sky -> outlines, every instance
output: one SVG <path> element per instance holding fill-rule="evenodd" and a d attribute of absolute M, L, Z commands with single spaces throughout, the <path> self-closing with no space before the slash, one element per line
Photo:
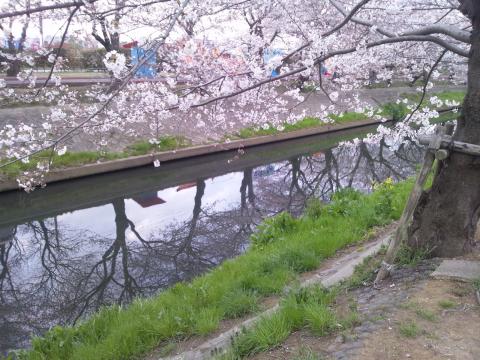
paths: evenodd
<path fill-rule="evenodd" d="M 215 19 L 205 19 L 196 26 L 200 29 L 205 29 L 201 35 L 201 39 L 206 38 L 212 40 L 227 40 L 231 38 L 236 38 L 248 32 L 248 26 L 243 20 L 231 21 L 225 25 Z M 121 42 L 140 41 L 150 40 L 161 35 L 159 31 L 151 27 L 143 26 L 121 33 Z M 48 41 L 54 36 L 60 39 L 63 32 L 63 27 L 65 24 L 65 19 L 58 21 L 47 19 L 43 21 L 43 40 Z M 89 38 L 93 41 L 93 37 L 90 34 L 92 30 L 90 23 L 80 23 L 76 22 L 71 24 L 69 30 L 69 34 L 76 34 L 83 38 Z M 37 18 L 30 22 L 27 33 L 27 39 L 41 39 L 40 22 Z M 13 22 L 11 29 L 15 38 L 19 38 L 24 24 L 20 19 Z M 171 34 L 172 39 L 183 37 L 185 34 L 182 30 L 178 29 Z M 0 0 L 0 8 L 4 7 L 10 0 Z M 3 21 L 2 25 L 9 30 L 10 26 L 9 21 Z"/>

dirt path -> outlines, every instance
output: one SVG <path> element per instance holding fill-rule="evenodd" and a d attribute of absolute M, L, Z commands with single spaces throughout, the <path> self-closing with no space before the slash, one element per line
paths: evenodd
<path fill-rule="evenodd" d="M 267 353 L 259 354 L 251 358 L 256 360 L 277 359 L 307 360 L 322 359 L 372 360 L 415 359 L 420 360 L 443 359 L 476 360 L 480 359 L 480 307 L 477 302 L 472 284 L 452 281 L 431 279 L 429 275 L 438 264 L 438 260 L 425 262 L 415 268 L 406 268 L 398 270 L 381 291 L 368 286 L 358 289 L 340 298 L 337 307 L 347 304 L 356 303 L 362 324 L 351 330 L 340 331 L 333 336 L 321 338 L 313 336 L 306 330 L 294 333 L 280 346 Z"/>
<path fill-rule="evenodd" d="M 472 290 L 471 285 L 449 281 L 437 280 L 429 280 L 419 292 L 392 314 L 387 325 L 367 338 L 359 354 L 356 358 L 360 360 L 387 359 L 452 359 L 473 360 L 480 359 L 480 311 Z"/>

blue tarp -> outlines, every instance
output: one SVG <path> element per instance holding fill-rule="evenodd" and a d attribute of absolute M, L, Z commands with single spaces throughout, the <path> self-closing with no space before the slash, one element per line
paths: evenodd
<path fill-rule="evenodd" d="M 279 49 L 265 49 L 263 55 L 263 59 L 265 64 L 268 64 L 272 58 L 283 55 L 283 51 Z M 271 73 L 271 77 L 275 77 L 279 75 L 279 71 L 278 73 L 274 68 Z"/>
<path fill-rule="evenodd" d="M 134 67 L 140 61 L 147 57 L 148 57 L 147 61 L 137 71 L 135 75 L 136 77 L 140 77 L 151 78 L 155 77 L 157 73 L 157 65 L 156 52 L 152 51 L 149 51 L 139 47 L 132 47 L 131 50 L 131 63 Z"/>
<path fill-rule="evenodd" d="M 20 40 L 14 40 L 14 45 L 15 49 L 17 49 L 18 50 L 20 46 Z M 9 45 L 8 43 L 8 39 L 4 39 L 4 48 L 7 49 L 8 49 Z"/>

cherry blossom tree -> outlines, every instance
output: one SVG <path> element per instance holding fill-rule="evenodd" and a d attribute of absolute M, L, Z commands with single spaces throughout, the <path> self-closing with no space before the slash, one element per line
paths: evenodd
<path fill-rule="evenodd" d="M 330 114 L 340 114 L 345 110 L 358 111 L 379 119 L 383 116 L 358 96 L 358 91 L 375 78 L 388 81 L 397 75 L 415 82 L 419 73 L 424 74 L 425 84 L 419 90 L 423 95 L 419 104 L 405 101 L 412 114 L 392 127 L 380 126 L 377 133 L 364 139 L 365 143 L 381 141 L 395 150 L 405 141 L 432 131 L 431 121 L 440 115 L 426 103 L 455 108 L 461 105 L 426 96 L 434 81 L 447 72 L 462 75 L 468 62 L 467 91 L 453 139 L 476 144 L 480 144 L 480 5 L 475 0 L 394 0 L 387 2 L 376 0 L 255 0 L 161 1 L 99 0 L 67 1 L 53 0 L 38 6 L 10 4 L 2 9 L 0 21 L 24 21 L 41 13 L 48 14 L 53 23 L 59 23 L 61 45 L 71 29 L 82 28 L 82 24 L 93 21 L 94 36 L 102 43 L 111 42 L 104 63 L 113 76 L 109 87 L 93 87 L 87 94 L 91 102 L 80 102 L 76 91 L 63 84 L 55 70 L 68 65 L 61 62 L 57 53 L 51 53 L 52 70 L 49 77 L 57 83 L 53 88 L 36 83 L 26 54 L 16 56 L 24 63 L 19 75 L 30 84 L 30 89 L 20 93 L 0 79 L 1 95 L 5 99 L 15 97 L 25 102 L 44 101 L 52 105 L 49 114 L 29 124 L 10 124 L 0 131 L 0 148 L 5 160 L 2 167 L 16 161 L 27 161 L 48 151 L 52 155 L 65 153 L 71 138 L 85 134 L 93 139 L 100 149 L 106 149 L 112 130 L 134 136 L 147 136 L 153 144 L 168 123 L 184 121 L 208 137 L 222 137 L 238 125 L 281 128 L 308 114 L 328 123 Z M 434 254 L 456 256 L 474 247 L 474 234 L 480 214 L 479 159 L 454 152 L 441 165 L 432 187 L 422 198 L 410 228 L 410 243 L 414 246 L 428 247 Z M 313 113 L 306 110 L 301 115 L 293 110 L 308 97 L 289 85 L 294 78 L 312 81 L 332 103 Z M 140 25 L 148 34 L 141 45 L 146 55 L 133 67 L 118 50 L 121 35 Z M 158 77 L 156 81 L 136 82 L 130 80 L 147 60 L 154 53 L 169 76 Z M 42 177 L 51 167 L 51 156 L 38 163 L 37 169 L 27 171 L 19 179 L 20 186 L 30 189 L 44 181 Z M 336 68 L 341 76 L 333 81 L 322 76 L 322 68 L 327 64 Z M 265 53 L 277 54 L 266 61 Z"/>

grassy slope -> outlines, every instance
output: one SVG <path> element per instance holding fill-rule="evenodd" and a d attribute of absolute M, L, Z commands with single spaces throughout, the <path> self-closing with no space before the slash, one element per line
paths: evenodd
<path fill-rule="evenodd" d="M 338 313 L 336 307 L 336 299 L 340 296 L 346 297 L 350 290 L 363 286 L 367 282 L 372 283 L 386 251 L 384 246 L 376 257 L 369 256 L 360 264 L 356 266 L 353 275 L 346 280 L 332 288 L 326 289 L 316 285 L 300 289 L 294 289 L 286 294 L 280 302 L 280 310 L 272 316 L 262 318 L 258 324 L 238 336 L 234 341 L 232 348 L 227 354 L 219 356 L 217 360 L 236 360 L 248 357 L 261 352 L 265 352 L 276 347 L 282 343 L 295 331 L 305 329 L 318 337 L 331 335 L 332 333 L 344 331 L 358 324 L 361 320 L 356 308 L 356 302 L 350 303 L 348 313 Z M 305 359 L 317 359 L 317 356 L 313 354 Z"/>
<path fill-rule="evenodd" d="M 114 306 L 105 308 L 74 327 L 56 327 L 46 333 L 44 337 L 33 339 L 33 349 L 21 353 L 19 359 L 126 359 L 135 357 L 157 346 L 168 347 L 170 342 L 196 335 L 206 335 L 216 330 L 221 320 L 238 317 L 258 309 L 259 300 L 269 295 L 279 293 L 301 273 L 318 267 L 322 260 L 332 255 L 340 248 L 359 241 L 365 237 L 373 226 L 383 225 L 399 217 L 411 187 L 411 181 L 393 185 L 386 183 L 370 195 L 364 195 L 348 190 L 335 194 L 332 204 L 324 206 L 314 201 L 301 219 L 293 219 L 286 213 L 265 221 L 252 238 L 252 247 L 244 254 L 234 259 L 226 261 L 215 269 L 189 283 L 180 283 L 152 298 L 136 300 L 127 307 Z"/>
<path fill-rule="evenodd" d="M 284 124 L 284 130 L 280 131 L 275 128 L 271 126 L 267 129 L 261 128 L 248 127 L 240 130 L 234 137 L 237 137 L 243 139 L 259 136 L 272 135 L 281 133 L 294 131 L 304 129 L 317 127 L 326 125 L 327 124 L 319 120 L 321 119 L 311 117 L 307 117 L 293 124 Z M 366 120 L 368 118 L 365 114 L 352 112 L 347 112 L 343 116 L 333 115 L 329 117 L 334 121 L 329 124 L 339 124 L 362 120 Z"/>
<path fill-rule="evenodd" d="M 445 101 L 454 101 L 462 104 L 465 96 L 465 91 L 444 91 L 439 93 L 431 94 L 424 99 L 425 105 L 431 107 L 432 105 L 428 99 L 433 95 L 437 96 L 440 100 Z M 453 120 L 456 120 L 458 116 L 458 113 L 451 112 L 448 112 L 440 114 L 439 118 L 433 119 L 433 121 L 437 122 L 441 122 Z M 406 98 L 415 103 L 421 100 L 421 94 L 402 94 L 401 97 Z M 405 107 L 405 113 L 408 113 Z"/>
<path fill-rule="evenodd" d="M 294 124 L 283 124 L 284 129 L 280 131 L 273 127 L 263 128 L 250 127 L 242 129 L 234 136 L 243 139 L 258 136 L 272 135 L 285 132 L 289 132 L 297 130 L 322 126 L 327 124 L 322 122 L 317 118 L 307 117 Z M 382 116 L 399 120 L 406 116 L 409 112 L 406 104 L 387 103 L 382 105 L 377 109 L 377 113 Z M 341 115 L 329 115 L 334 124 L 339 124 L 369 119 L 367 115 L 363 113 L 351 112 L 346 112 Z M 465 95 L 464 91 L 445 91 L 438 93 L 427 95 L 424 106 L 433 106 L 427 99 L 434 95 L 443 101 L 447 100 L 452 101 L 462 102 Z M 416 93 L 412 94 L 401 94 L 400 98 L 406 98 L 415 104 L 421 99 L 421 94 Z M 451 112 L 440 115 L 440 119 L 433 119 L 436 121 L 446 121 L 456 119 L 457 114 Z"/>
<path fill-rule="evenodd" d="M 73 167 L 95 163 L 101 161 L 106 161 L 147 154 L 156 151 L 167 151 L 182 148 L 188 146 L 189 142 L 185 139 L 180 137 L 168 137 L 159 138 L 159 145 L 153 145 L 147 141 L 140 141 L 133 144 L 128 147 L 122 152 L 78 151 L 80 152 L 67 152 L 61 156 L 54 154 L 52 158 L 51 169 L 59 169 L 69 167 Z M 0 169 L 0 175 L 5 175 L 10 178 L 13 178 L 22 172 L 36 169 L 38 162 L 47 161 L 50 159 L 51 151 L 44 151 L 31 158 L 29 163 L 17 162 Z M 2 164 L 2 160 L 0 160 L 0 165 Z"/>

